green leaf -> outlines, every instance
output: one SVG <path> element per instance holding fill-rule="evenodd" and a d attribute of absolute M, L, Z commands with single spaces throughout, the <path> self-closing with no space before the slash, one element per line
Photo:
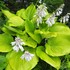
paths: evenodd
<path fill-rule="evenodd" d="M 24 12 L 25 9 L 21 9 L 17 11 L 16 15 L 20 17 L 21 17 L 23 12 Z"/>
<path fill-rule="evenodd" d="M 27 20 L 25 22 L 25 28 L 27 32 L 34 32 L 35 28 L 34 22 L 33 24 L 31 21 Z"/>
<path fill-rule="evenodd" d="M 57 36 L 52 38 L 49 38 L 48 41 L 45 46 L 46 46 L 46 53 L 52 56 L 62 56 L 70 53 L 70 29 L 66 26 L 61 24 L 57 24 L 53 26 L 50 28 L 51 33 L 52 32 L 58 33 L 57 34 Z"/>
<path fill-rule="evenodd" d="M 27 19 L 25 12 L 25 9 L 20 9 L 22 10 L 18 10 L 16 14 L 18 16 L 24 19 Z"/>
<path fill-rule="evenodd" d="M 23 34 L 22 30 L 18 29 L 5 25 L 4 24 L 4 28 L 2 30 L 7 33 L 10 33 L 10 35 L 12 31 L 13 32 L 18 34 L 23 35 Z M 12 34 L 13 34 L 14 33 L 12 33 Z"/>
<path fill-rule="evenodd" d="M 2 12 L 6 15 L 9 20 L 8 19 L 9 26 L 15 26 L 13 27 L 22 26 L 24 25 L 24 20 L 18 16 L 17 16 L 14 14 L 13 14 L 7 10 L 2 10 Z"/>
<path fill-rule="evenodd" d="M 27 20 L 25 23 L 25 29 L 27 33 L 28 33 L 30 37 L 38 43 L 40 43 L 42 39 L 41 38 L 40 34 L 36 33 L 34 33 L 35 29 L 35 25 L 30 21 Z"/>
<path fill-rule="evenodd" d="M 56 23 L 56 24 L 51 27 L 50 27 L 49 31 L 52 32 L 59 32 L 63 34 L 62 32 L 66 32 L 67 32 L 67 35 L 69 30 L 70 31 L 69 27 L 64 24 L 58 23 Z M 69 32 L 69 34 L 70 34 L 70 33 Z M 66 34 L 66 33 L 65 33 L 65 34 Z"/>
<path fill-rule="evenodd" d="M 8 52 L 12 50 L 11 41 L 12 43 L 13 39 L 9 34 L 0 34 L 0 52 Z"/>
<path fill-rule="evenodd" d="M 16 27 L 20 26 L 24 26 L 24 20 L 18 16 L 15 16 L 10 18 L 9 17 L 8 24 L 9 22 L 9 26 L 13 26 Z"/>
<path fill-rule="evenodd" d="M 57 35 L 57 33 L 55 32 L 50 32 L 46 30 L 35 30 L 35 34 L 36 33 L 40 34 L 43 39 L 46 38 L 56 37 Z"/>
<path fill-rule="evenodd" d="M 0 17 L 0 28 L 6 23 L 3 17 Z"/>
<path fill-rule="evenodd" d="M 10 65 L 13 70 L 31 70 L 37 65 L 38 61 L 38 59 L 35 53 L 35 49 L 29 48 L 25 49 L 27 50 L 31 53 L 35 55 L 34 56 L 32 59 L 33 60 L 27 61 L 24 59 L 23 60 L 20 58 L 22 55 L 24 53 L 19 51 L 17 54 L 15 51 L 13 51 L 7 55 L 7 58 Z"/>
<path fill-rule="evenodd" d="M 7 10 L 2 10 L 3 14 L 7 16 L 8 20 L 9 19 L 15 16 L 16 15 L 12 13 Z"/>
<path fill-rule="evenodd" d="M 39 45 L 42 39 L 41 35 L 36 33 L 32 34 L 34 33 L 28 32 L 28 33 L 33 40 L 35 40 Z"/>
<path fill-rule="evenodd" d="M 46 62 L 55 68 L 58 69 L 60 68 L 61 61 L 60 60 L 58 57 L 52 57 L 45 53 L 44 50 L 44 46 L 38 46 L 37 50 L 36 51 L 38 57 Z M 40 56 L 40 54 L 41 54 L 41 55 Z"/>
<path fill-rule="evenodd" d="M 33 48 L 36 48 L 37 44 L 30 36 L 29 38 L 27 34 L 25 34 L 19 37 L 22 39 L 25 44 L 26 45 Z"/>
<path fill-rule="evenodd" d="M 12 31 L 5 27 L 3 27 L 2 30 L 4 33 L 12 35 L 15 35 L 15 32 Z"/>
<path fill-rule="evenodd" d="M 0 70 L 2 70 L 6 67 L 7 63 L 6 61 L 7 61 L 5 56 L 0 55 Z"/>
<path fill-rule="evenodd" d="M 34 5 L 32 4 L 28 7 L 27 8 L 25 13 L 27 18 L 27 19 L 31 20 L 33 17 L 36 11 L 36 9 Z"/>
<path fill-rule="evenodd" d="M 9 64 L 8 64 L 6 68 L 4 69 L 7 70 L 13 70 Z"/>

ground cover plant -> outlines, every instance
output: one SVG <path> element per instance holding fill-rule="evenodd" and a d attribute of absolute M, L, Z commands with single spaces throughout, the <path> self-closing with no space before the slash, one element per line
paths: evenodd
<path fill-rule="evenodd" d="M 2 20 L 5 20 L 3 25 L 1 25 L 0 30 L 0 53 L 0 70 L 62 70 L 66 69 L 69 70 L 70 68 L 70 50 L 70 28 L 64 23 L 68 22 L 69 18 L 69 13 L 65 15 L 65 16 L 58 20 L 61 22 L 57 22 L 58 18 L 56 17 L 58 16 L 62 13 L 62 9 L 64 6 L 64 4 L 61 5 L 55 12 L 51 13 L 48 12 L 48 8 L 45 3 L 44 3 L 37 6 L 33 4 L 29 5 L 25 10 L 25 8 L 18 10 L 15 14 L 8 10 L 2 9 L 1 10 L 1 17 L 4 16 L 4 19 Z"/>

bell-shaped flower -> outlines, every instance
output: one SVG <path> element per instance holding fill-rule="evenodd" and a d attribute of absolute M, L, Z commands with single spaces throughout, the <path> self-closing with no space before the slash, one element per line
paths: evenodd
<path fill-rule="evenodd" d="M 65 16 L 60 19 L 61 24 L 62 23 L 65 23 L 69 21 L 69 14 L 66 14 Z"/>
<path fill-rule="evenodd" d="M 12 47 L 13 45 L 13 50 L 17 52 L 18 52 L 20 49 L 23 53 L 24 49 L 22 45 L 25 44 L 19 37 L 16 37 L 14 42 L 11 42 Z"/>
<path fill-rule="evenodd" d="M 48 24 L 48 27 L 53 26 L 51 25 L 55 24 L 55 18 L 57 17 L 54 16 L 52 16 L 46 20 L 46 24 Z"/>
<path fill-rule="evenodd" d="M 22 54 L 21 59 L 26 59 L 24 60 L 29 61 L 33 58 L 34 54 L 32 54 L 27 51 L 25 51 L 23 55 Z"/>
<path fill-rule="evenodd" d="M 63 3 L 56 11 L 55 14 L 55 16 L 60 16 L 62 14 L 64 5 Z"/>
<path fill-rule="evenodd" d="M 47 13 L 46 12 L 47 6 L 46 8 L 45 4 L 38 6 L 36 14 L 38 17 L 45 17 Z"/>
<path fill-rule="evenodd" d="M 37 19 L 37 25 L 38 27 L 41 22 L 42 24 L 42 18 L 40 17 L 38 18 Z"/>

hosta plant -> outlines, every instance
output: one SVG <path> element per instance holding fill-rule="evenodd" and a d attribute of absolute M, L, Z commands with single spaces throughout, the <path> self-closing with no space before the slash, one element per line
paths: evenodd
<path fill-rule="evenodd" d="M 4 26 L 0 29 L 3 31 L 0 35 L 0 52 L 5 53 L 6 53 L 6 60 L 7 58 L 6 62 L 7 62 L 5 70 L 31 70 L 35 68 L 39 61 L 39 59 L 43 60 L 44 61 L 51 66 L 58 70 L 60 69 L 61 65 L 61 56 L 62 56 L 66 55 L 70 53 L 70 31 L 69 27 L 64 24 L 56 22 L 57 17 L 56 19 L 55 15 L 53 15 L 49 13 L 48 14 L 47 7 L 46 8 L 45 4 L 41 5 L 36 8 L 32 3 L 30 6 L 25 9 L 18 10 L 16 13 L 17 14 L 14 14 L 7 10 L 2 10 L 3 14 L 6 16 L 7 20 L 6 24 L 4 24 Z"/>

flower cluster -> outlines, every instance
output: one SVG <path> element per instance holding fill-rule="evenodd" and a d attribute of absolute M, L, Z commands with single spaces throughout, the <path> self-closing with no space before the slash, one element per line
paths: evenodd
<path fill-rule="evenodd" d="M 41 24 L 42 22 L 42 18 L 46 16 L 47 15 L 46 11 L 47 7 L 46 8 L 45 4 L 38 6 L 36 14 L 38 18 L 37 19 L 38 26 L 40 22 Z"/>
<path fill-rule="evenodd" d="M 69 21 L 69 17 L 70 13 L 68 13 L 60 19 L 58 20 L 62 23 L 65 23 Z M 55 14 L 55 16 L 60 16 L 62 14 L 64 5 L 63 3 L 56 11 Z"/>
<path fill-rule="evenodd" d="M 26 43 L 22 42 L 22 40 L 18 37 L 16 37 L 14 42 L 11 42 L 11 44 L 13 47 L 14 45 L 13 50 L 15 50 L 17 53 L 20 49 L 23 53 L 24 49 L 22 46 L 22 45 Z"/>
<path fill-rule="evenodd" d="M 61 15 L 63 10 L 64 4 L 63 4 L 56 10 L 55 15 L 56 16 L 60 16 Z"/>
<path fill-rule="evenodd" d="M 65 23 L 69 21 L 69 14 L 66 14 L 65 16 L 60 19 L 61 24 L 62 23 Z"/>
<path fill-rule="evenodd" d="M 56 16 L 60 16 L 63 10 L 64 4 L 63 4 L 55 11 L 57 12 L 55 12 L 50 16 L 51 17 L 46 20 L 46 24 L 48 24 L 48 27 L 53 26 L 51 25 L 55 24 L 55 20 Z M 67 17 L 67 16 L 66 15 L 66 17 Z"/>
<path fill-rule="evenodd" d="M 11 42 L 12 47 L 13 45 L 13 50 L 17 52 L 20 50 L 23 52 L 24 50 L 23 46 L 21 46 L 26 44 L 18 37 L 16 37 L 14 42 Z M 21 59 L 26 59 L 24 60 L 30 61 L 34 55 L 35 54 L 32 54 L 27 51 L 25 51 L 23 55 L 22 54 Z"/>
<path fill-rule="evenodd" d="M 42 23 L 44 16 L 45 18 L 48 13 L 47 10 L 47 6 L 46 8 L 45 4 L 42 5 L 38 6 L 36 14 L 38 18 L 37 19 L 37 25 L 38 27 L 40 23 Z M 46 25 L 47 23 L 48 27 L 52 26 L 55 22 L 55 14 L 54 12 L 52 16 L 49 16 L 51 17 L 46 20 Z"/>
<path fill-rule="evenodd" d="M 25 52 L 21 57 L 21 59 L 26 59 L 24 60 L 30 61 L 34 55 L 35 54 L 32 54 L 27 51 L 25 51 Z"/>
<path fill-rule="evenodd" d="M 52 16 L 46 20 L 46 25 L 47 23 L 48 27 L 52 26 L 55 22 L 55 18 L 56 18 L 54 14 Z"/>

